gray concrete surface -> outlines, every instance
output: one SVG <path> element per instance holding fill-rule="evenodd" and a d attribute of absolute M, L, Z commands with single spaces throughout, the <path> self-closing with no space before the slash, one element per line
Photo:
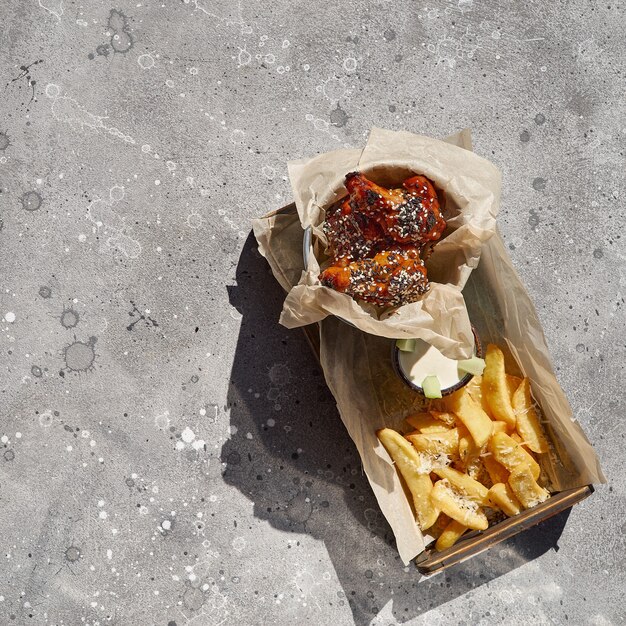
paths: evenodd
<path fill-rule="evenodd" d="M 72 625 L 337 624 L 621 624 L 625 620 L 626 474 L 624 467 L 624 292 L 626 285 L 624 150 L 626 131 L 624 5 L 616 2 L 505 2 L 471 0 L 294 2 L 146 1 L 7 0 L 0 6 L 0 329 L 2 406 L 0 416 L 0 624 Z M 300 333 L 276 325 L 282 296 L 248 238 L 251 218 L 290 201 L 286 161 L 344 146 L 360 146 L 371 125 L 441 136 L 470 125 L 477 151 L 502 168 L 504 183 L 500 228 L 543 321 L 561 383 L 603 462 L 610 483 L 570 513 L 428 581 L 401 563 L 322 378 Z"/>

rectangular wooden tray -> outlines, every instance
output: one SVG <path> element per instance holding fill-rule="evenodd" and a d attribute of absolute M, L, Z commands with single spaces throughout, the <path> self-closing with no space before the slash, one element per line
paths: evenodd
<path fill-rule="evenodd" d="M 415 563 L 418 571 L 425 575 L 435 574 L 476 555 L 570 508 L 575 504 L 583 500 L 592 494 L 594 490 L 591 484 L 585 486 L 556 493 L 546 501 L 533 508 L 498 523 L 484 531 L 476 531 L 463 538 L 451 548 L 439 552 L 432 548 L 428 548 L 415 558 Z M 319 327 L 316 323 L 302 328 L 305 336 L 318 362 L 320 358 L 320 348 Z M 276 210 L 274 214 L 286 214 L 295 212 L 295 205 L 291 204 Z"/>

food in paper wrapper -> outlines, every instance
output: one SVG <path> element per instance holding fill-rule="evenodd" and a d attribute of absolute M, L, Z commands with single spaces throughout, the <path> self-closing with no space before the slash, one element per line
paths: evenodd
<path fill-rule="evenodd" d="M 277 280 L 288 293 L 279 321 L 290 329 L 320 322 L 321 366 L 344 423 L 361 456 L 363 466 L 381 510 L 393 530 L 401 559 L 406 564 L 425 549 L 424 536 L 416 522 L 411 499 L 399 486 L 404 480 L 375 436 L 378 428 L 400 427 L 401 416 L 425 410 L 412 400 L 413 392 L 399 387 L 387 394 L 392 368 L 385 361 L 388 346 L 380 338 L 421 338 L 451 358 L 469 359 L 472 336 L 468 313 L 475 315 L 481 335 L 495 343 L 504 342 L 526 375 L 533 379 L 533 394 L 541 404 L 550 428 L 550 451 L 541 458 L 543 473 L 538 486 L 545 487 L 544 476 L 553 490 L 562 491 L 605 480 L 596 454 L 576 420 L 554 374 L 540 321 L 529 297 L 515 270 L 496 226 L 500 192 L 500 174 L 492 164 L 472 153 L 469 129 L 442 142 L 425 137 L 373 128 L 364 149 L 340 150 L 288 164 L 296 205 L 252 222 L 260 253 L 267 259 Z M 428 261 L 429 290 L 414 303 L 384 310 L 320 285 L 319 275 L 327 261 L 328 239 L 322 228 L 328 207 L 345 195 L 344 172 L 360 170 L 391 187 L 414 171 L 425 175 L 446 193 L 446 232 Z M 508 483 L 511 473 L 482 448 L 477 449 L 468 430 L 461 437 L 462 425 L 443 401 L 430 402 L 426 411 L 445 426 L 459 429 L 459 446 L 463 445 L 464 458 L 418 453 L 420 470 L 439 483 L 431 469 L 451 466 L 489 487 Z M 515 434 L 514 426 L 492 415 L 480 377 L 476 375 L 467 386 L 473 399 L 493 421 L 493 433 Z M 447 547 L 457 540 L 462 529 L 441 512 L 426 534 L 434 539 L 446 535 L 438 547 Z M 313 230 L 309 259 L 302 267 L 302 228 Z M 521 410 L 512 404 L 517 385 L 509 374 L 505 382 L 516 422 Z M 356 332 L 327 316 L 340 317 L 367 334 L 355 342 Z M 484 512 L 491 525 L 506 514 L 485 506 Z M 414 424 L 403 430 L 427 433 Z M 531 445 L 524 435 L 520 436 L 522 446 Z M 522 476 L 512 480 L 523 489 Z"/>

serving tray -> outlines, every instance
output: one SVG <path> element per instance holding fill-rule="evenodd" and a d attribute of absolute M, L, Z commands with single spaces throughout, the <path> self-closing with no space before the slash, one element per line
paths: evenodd
<path fill-rule="evenodd" d="M 467 559 L 477 555 L 502 542 L 566 510 L 591 495 L 594 490 L 591 484 L 553 494 L 548 500 L 513 517 L 508 518 L 490 527 L 484 531 L 475 531 L 463 536 L 454 546 L 439 552 L 432 547 L 428 547 L 414 559 L 417 570 L 425 576 L 440 572 Z M 317 323 L 302 327 L 305 336 L 318 363 L 320 359 L 320 328 Z M 292 203 L 275 211 L 270 215 L 290 215 L 296 213 L 296 205 Z"/>

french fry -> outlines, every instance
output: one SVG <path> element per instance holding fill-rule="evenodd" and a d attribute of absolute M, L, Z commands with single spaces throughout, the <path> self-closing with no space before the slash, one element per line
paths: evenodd
<path fill-rule="evenodd" d="M 529 449 L 536 453 L 545 453 L 549 451 L 549 446 L 544 434 L 538 417 L 533 405 L 530 389 L 530 383 L 528 378 L 524 378 L 513 395 L 512 404 L 516 417 L 516 427 L 517 431 Z"/>
<path fill-rule="evenodd" d="M 439 432 L 424 434 L 420 433 L 416 434 L 413 433 L 406 435 L 406 439 L 412 443 L 416 450 L 433 455 L 434 454 L 445 454 L 449 456 L 457 456 L 459 444 L 458 430 L 456 428 Z"/>
<path fill-rule="evenodd" d="M 513 471 L 509 477 L 508 484 L 524 508 L 531 508 L 544 501 L 551 495 L 537 483 L 528 466 L 520 466 Z"/>
<path fill-rule="evenodd" d="M 463 534 L 467 530 L 467 526 L 464 525 L 455 520 L 450 521 L 437 540 L 435 546 L 436 550 L 440 551 L 452 547 Z"/>
<path fill-rule="evenodd" d="M 496 460 L 492 454 L 487 454 L 482 457 L 483 464 L 490 477 L 493 484 L 501 483 L 506 483 L 510 474 L 508 470 Z"/>
<path fill-rule="evenodd" d="M 504 421 L 511 427 L 515 426 L 516 418 L 512 406 L 505 371 L 504 356 L 500 348 L 490 343 L 487 348 L 485 359 L 486 364 L 482 379 L 482 391 L 485 396 L 490 408 L 491 413 L 496 420 Z"/>
<path fill-rule="evenodd" d="M 490 502 L 505 513 L 509 517 L 519 514 L 521 510 L 521 505 L 511 487 L 506 482 L 500 482 L 495 484 L 489 489 L 488 496 Z"/>
<path fill-rule="evenodd" d="M 466 386 L 468 392 L 474 401 L 480 405 L 484 412 L 488 414 L 491 419 L 491 412 L 487 400 L 482 391 L 482 376 L 474 376 Z"/>
<path fill-rule="evenodd" d="M 509 431 L 509 427 L 507 423 L 503 421 L 494 421 L 493 424 L 493 432 L 503 432 L 507 433 Z"/>
<path fill-rule="evenodd" d="M 487 414 L 483 411 L 478 403 L 474 401 L 467 391 L 466 386 L 450 396 L 448 403 L 451 409 L 463 423 L 470 433 L 475 443 L 478 447 L 482 447 L 489 439 L 493 430 L 493 425 L 491 420 Z"/>
<path fill-rule="evenodd" d="M 431 410 L 430 414 L 438 420 L 442 422 L 451 428 L 455 427 L 456 423 L 456 419 L 453 413 L 445 411 L 441 411 Z"/>
<path fill-rule="evenodd" d="M 517 389 L 522 381 L 522 379 L 516 376 L 511 375 L 506 373 L 506 379 L 507 389 L 509 393 L 509 397 L 512 401 L 514 393 Z"/>
<path fill-rule="evenodd" d="M 484 485 L 490 480 L 488 473 L 487 473 L 481 458 L 479 457 L 472 457 L 464 467 L 465 473 L 471 478 L 475 480 Z"/>
<path fill-rule="evenodd" d="M 469 528 L 483 530 L 488 527 L 488 521 L 484 512 L 477 503 L 454 492 L 449 483 L 445 480 L 441 480 L 436 482 L 431 492 L 431 500 L 436 507 L 450 517 Z"/>
<path fill-rule="evenodd" d="M 523 443 L 523 439 L 521 438 L 517 432 L 512 432 L 509 436 L 520 445 Z"/>
<path fill-rule="evenodd" d="M 475 480 L 468 475 L 450 467 L 443 467 L 432 470 L 441 478 L 447 480 L 453 487 L 453 488 L 479 504 L 483 504 L 487 502 L 488 489 L 479 482 Z"/>
<path fill-rule="evenodd" d="M 539 477 L 540 471 L 540 467 L 530 454 L 512 438 L 504 433 L 498 432 L 493 435 L 488 445 L 488 449 L 493 455 L 496 461 L 500 463 L 508 470 L 512 472 L 518 468 L 524 466 L 529 467 L 532 475 L 535 480 Z"/>
<path fill-rule="evenodd" d="M 436 539 L 439 537 L 452 520 L 448 516 L 443 513 L 440 513 L 436 521 L 428 530 L 428 535 L 429 535 Z M 439 477 L 435 477 L 436 480 Z"/>
<path fill-rule="evenodd" d="M 460 460 L 464 463 L 469 462 L 471 458 L 480 454 L 481 448 L 477 447 L 469 431 L 459 419 L 457 428 L 459 439 L 459 454 Z"/>
<path fill-rule="evenodd" d="M 433 506 L 430 496 L 433 488 L 432 482 L 428 474 L 420 473 L 421 463 L 418 453 L 408 441 L 400 433 L 388 428 L 377 431 L 377 436 L 391 457 L 404 480 L 412 496 L 418 523 L 422 531 L 429 528 L 436 522 L 440 510 Z"/>
<path fill-rule="evenodd" d="M 405 418 L 407 423 L 421 433 L 429 433 L 440 432 L 448 430 L 449 426 L 442 421 L 435 418 L 429 413 L 416 413 L 418 414 L 411 415 Z"/>

